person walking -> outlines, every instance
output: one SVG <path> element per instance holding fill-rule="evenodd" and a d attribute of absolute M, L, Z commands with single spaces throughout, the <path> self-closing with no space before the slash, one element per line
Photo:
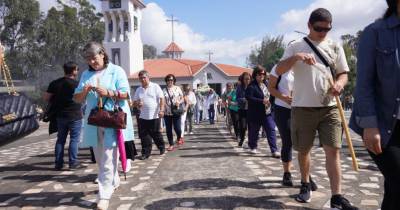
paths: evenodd
<path fill-rule="evenodd" d="M 165 78 L 165 82 L 167 83 L 167 87 L 163 89 L 163 94 L 166 102 L 165 107 L 166 113 L 165 111 L 164 119 L 166 127 L 166 131 L 169 144 L 168 151 L 174 151 L 174 144 L 172 128 L 173 130 L 174 128 L 177 139 L 178 146 L 184 143 L 181 136 L 182 132 L 181 127 L 181 113 L 172 113 L 172 109 L 182 109 L 183 99 L 183 94 L 180 88 L 175 85 L 176 79 L 173 74 L 168 74 Z"/>
<path fill-rule="evenodd" d="M 215 105 L 218 99 L 217 98 L 216 94 L 215 94 L 213 89 L 210 89 L 206 100 L 206 105 L 208 109 L 208 117 L 210 124 L 214 124 L 215 118 Z"/>
<path fill-rule="evenodd" d="M 241 84 L 237 87 L 236 92 L 236 96 L 239 107 L 238 113 L 239 115 L 239 127 L 238 125 L 240 139 L 238 143 L 238 147 L 242 147 L 245 139 L 247 128 L 247 117 L 248 103 L 246 98 L 245 95 L 246 90 L 249 85 L 251 81 L 251 74 L 247 72 L 245 72 L 240 75 Z"/>
<path fill-rule="evenodd" d="M 203 120 L 203 110 L 204 98 L 198 90 L 196 93 L 196 100 L 197 102 L 195 108 L 196 108 L 196 112 L 195 123 L 198 124 Z"/>
<path fill-rule="evenodd" d="M 387 0 L 388 8 L 382 19 L 376 21 L 365 28 L 363 32 L 358 46 L 357 61 L 357 81 L 355 90 L 353 111 L 350 120 L 350 127 L 357 133 L 362 136 L 364 144 L 370 155 L 378 167 L 384 178 L 384 193 L 381 210 L 395 210 L 400 208 L 400 179 L 400 114 L 399 110 L 400 100 L 400 61 L 398 56 L 400 47 L 400 1 L 396 0 Z"/>
<path fill-rule="evenodd" d="M 274 118 L 279 131 L 282 142 L 281 155 L 281 159 L 283 167 L 284 172 L 282 182 L 283 186 L 293 186 L 292 175 L 291 177 L 292 159 L 292 146 L 290 125 L 291 115 L 291 108 L 292 98 L 293 84 L 294 80 L 293 71 L 289 71 L 279 76 L 276 72 L 276 67 L 275 65 L 271 71 L 268 85 L 271 95 L 275 97 L 274 105 Z M 309 182 L 312 183 L 311 177 Z M 315 184 L 313 189 L 316 189 Z"/>
<path fill-rule="evenodd" d="M 235 138 L 238 142 L 240 137 L 239 130 L 239 112 L 238 114 L 239 107 L 237 101 L 236 89 L 234 88 L 232 83 L 227 83 L 227 92 L 229 89 L 229 93 L 228 91 L 226 97 L 227 99 L 227 103 L 231 120 L 234 130 L 234 131 Z"/>
<path fill-rule="evenodd" d="M 118 173 L 118 154 L 116 129 L 100 127 L 87 124 L 89 115 L 92 109 L 96 108 L 98 104 L 99 98 L 103 98 L 104 104 L 103 108 L 109 111 L 113 111 L 116 102 L 127 115 L 131 116 L 130 108 L 128 102 L 130 87 L 125 71 L 119 66 L 113 64 L 109 61 L 108 56 L 104 48 L 101 44 L 95 42 L 91 42 L 84 46 L 83 53 L 84 58 L 90 67 L 82 73 L 78 86 L 75 90 L 74 99 L 77 103 L 86 103 L 86 108 L 84 120 L 83 139 L 81 143 L 82 147 L 93 147 L 98 168 L 98 181 L 99 189 L 97 197 L 97 209 L 103 210 L 107 209 L 112 195 L 115 189 L 119 187 L 120 181 Z M 128 116 L 126 129 L 122 129 L 123 137 L 125 141 L 130 141 L 134 139 L 133 127 L 132 122 L 132 118 Z M 111 98 L 113 100 L 106 100 Z"/>
<path fill-rule="evenodd" d="M 184 87 L 185 93 L 183 94 L 187 97 L 188 105 L 187 114 L 185 126 L 185 130 L 190 134 L 192 135 L 193 133 L 193 117 L 197 103 L 196 97 L 194 92 L 192 90 L 189 85 L 187 85 Z"/>
<path fill-rule="evenodd" d="M 308 24 L 309 32 L 308 36 L 294 42 L 287 47 L 281 60 L 276 67 L 277 74 L 280 75 L 292 70 L 294 74 L 294 81 L 293 96 L 291 114 L 291 136 L 293 148 L 298 151 L 298 157 L 301 175 L 301 184 L 300 193 L 295 197 L 298 202 L 311 202 L 310 168 L 311 162 L 310 154 L 317 131 L 326 156 L 326 168 L 330 183 L 332 196 L 330 200 L 330 204 L 331 208 L 345 209 L 359 209 L 351 204 L 342 194 L 341 185 L 341 173 L 340 150 L 342 143 L 342 127 L 338 109 L 333 97 L 340 94 L 348 80 L 347 73 L 349 70 L 343 48 L 338 44 L 327 38 L 328 33 L 332 28 L 332 16 L 330 12 L 322 7 L 313 11 L 309 18 Z M 329 79 L 334 79 L 334 85 L 330 88 Z M 325 67 L 324 63 L 330 64 L 331 68 Z"/>
<path fill-rule="evenodd" d="M 72 62 L 68 62 L 63 65 L 64 72 L 64 76 L 51 82 L 43 96 L 44 100 L 52 104 L 54 110 L 57 126 L 57 140 L 55 146 L 55 170 L 61 170 L 64 166 L 64 148 L 68 134 L 70 135 L 70 139 L 68 151 L 69 161 L 69 168 L 73 170 L 79 167 L 78 154 L 78 144 L 80 140 L 82 125 L 82 108 L 81 103 L 78 103 L 73 100 L 74 91 L 78 84 L 77 78 L 79 69 L 76 63 Z"/>
<path fill-rule="evenodd" d="M 164 116 L 165 110 L 165 103 L 163 91 L 159 85 L 150 81 L 150 74 L 145 70 L 141 70 L 138 74 L 139 79 L 141 83 L 141 87 L 136 88 L 135 94 L 133 98 L 133 106 L 137 107 L 140 111 L 138 127 L 139 134 L 140 140 L 141 138 L 142 153 L 139 159 L 142 160 L 148 159 L 150 157 L 152 149 L 152 139 L 156 145 L 159 150 L 161 155 L 165 153 L 165 145 L 161 131 L 161 120 Z"/>
<path fill-rule="evenodd" d="M 261 127 L 266 131 L 267 138 L 271 153 L 273 158 L 279 158 L 280 156 L 276 142 L 276 133 L 275 128 L 276 126 L 273 117 L 271 113 L 271 105 L 269 101 L 270 94 L 267 88 L 265 80 L 266 72 L 265 68 L 261 66 L 256 66 L 253 71 L 252 76 L 253 80 L 247 88 L 246 91 L 246 98 L 248 102 L 248 108 L 247 117 L 249 130 L 248 133 L 248 144 L 251 153 L 255 154 L 259 153 L 257 149 L 258 147 L 259 132 Z"/>
<path fill-rule="evenodd" d="M 184 88 L 182 85 L 181 89 L 182 95 L 183 93 L 182 102 L 182 108 L 183 112 L 180 118 L 181 122 L 181 141 L 184 142 L 185 129 L 187 114 L 188 109 L 189 105 L 189 104 L 188 100 L 187 95 L 183 94 L 184 90 Z"/>

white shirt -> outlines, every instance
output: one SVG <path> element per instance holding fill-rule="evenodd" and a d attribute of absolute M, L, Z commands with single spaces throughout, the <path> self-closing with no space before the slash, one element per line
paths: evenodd
<path fill-rule="evenodd" d="M 280 80 L 278 85 L 277 88 L 280 93 L 287 96 L 291 96 L 293 90 L 294 74 L 291 70 L 281 75 L 281 80 Z M 276 97 L 275 100 L 275 105 L 276 105 L 290 109 L 291 109 L 291 105 Z M 276 73 L 276 67 L 275 65 L 271 71 L 271 75 L 272 75 L 277 78 L 280 76 Z"/>
<path fill-rule="evenodd" d="M 217 95 L 216 97 L 215 93 L 211 93 L 213 94 L 207 96 L 206 105 L 207 109 L 211 108 L 210 107 L 210 105 L 215 104 L 217 101 Z"/>
<path fill-rule="evenodd" d="M 293 97 L 292 106 L 295 107 L 326 107 L 335 105 L 334 97 L 328 93 L 330 87 L 329 80 L 326 78 L 331 76 L 330 70 L 324 66 L 322 62 L 306 42 L 302 39 L 293 42 L 290 46 L 287 47 L 281 60 L 284 60 L 293 56 L 297 53 L 306 53 L 313 54 L 318 64 L 312 66 L 298 60 L 293 66 L 292 69 L 294 73 Z M 327 39 L 321 42 L 317 42 L 311 41 L 326 59 L 335 66 L 336 74 L 350 71 L 349 70 L 343 48 L 339 45 L 329 39 Z"/>
<path fill-rule="evenodd" d="M 193 91 L 189 91 L 188 95 L 187 96 L 188 100 L 190 105 L 196 105 L 197 101 L 195 93 Z"/>
<path fill-rule="evenodd" d="M 139 87 L 135 92 L 135 94 L 133 100 L 135 101 L 140 100 L 144 103 L 140 110 L 140 114 L 139 118 L 141 119 L 150 120 L 159 118 L 158 116 L 160 108 L 160 99 L 165 97 L 161 88 L 158 84 L 157 84 L 150 82 L 147 88 Z"/>

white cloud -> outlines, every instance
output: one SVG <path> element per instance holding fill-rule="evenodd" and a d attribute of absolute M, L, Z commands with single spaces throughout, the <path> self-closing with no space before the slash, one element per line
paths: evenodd
<path fill-rule="evenodd" d="M 40 9 L 42 12 L 46 12 L 52 7 L 58 6 L 57 5 L 57 1 L 55 0 L 38 0 L 38 1 L 40 5 Z"/>
<path fill-rule="evenodd" d="M 279 33 L 283 33 L 286 37 L 285 39 L 289 41 L 304 36 L 295 33 L 292 31 L 296 30 L 308 32 L 307 24 L 310 13 L 315 9 L 322 7 L 327 9 L 333 14 L 333 29 L 330 35 L 334 40 L 339 40 L 340 36 L 346 34 L 354 34 L 358 31 L 361 30 L 370 23 L 381 16 L 387 7 L 385 1 L 369 0 L 350 0 L 352 1 L 344 0 L 316 0 L 304 9 L 292 10 L 288 11 L 282 15 L 280 20 L 277 24 L 277 28 L 279 29 Z"/>
<path fill-rule="evenodd" d="M 52 7 L 56 7 L 58 4 L 57 5 L 57 0 L 38 0 L 38 1 L 40 5 L 40 10 L 45 13 Z M 92 3 L 91 4 L 95 6 L 97 10 L 101 10 L 100 5 L 101 4 L 100 0 L 88 0 Z M 64 2 L 68 2 L 68 0 L 61 0 Z"/>
<path fill-rule="evenodd" d="M 182 58 L 205 60 L 209 59 L 206 54 L 210 50 L 214 53 L 212 56 L 212 61 L 229 64 L 244 66 L 247 57 L 251 51 L 251 47 L 256 45 L 259 41 L 257 37 L 251 37 L 240 40 L 235 40 L 220 38 L 222 39 L 211 40 L 205 35 L 193 31 L 188 25 L 184 23 L 184 19 L 179 21 L 181 22 L 175 23 L 175 42 L 185 51 Z M 142 28 L 142 37 L 143 43 L 152 45 L 157 48 L 159 53 L 165 49 L 171 41 L 171 23 L 166 21 L 169 17 L 165 14 L 164 10 L 155 3 L 149 3 L 143 11 Z"/>

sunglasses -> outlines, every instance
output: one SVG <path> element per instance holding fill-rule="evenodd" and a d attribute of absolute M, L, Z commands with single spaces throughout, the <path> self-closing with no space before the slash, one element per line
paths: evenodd
<path fill-rule="evenodd" d="M 316 26 L 312 26 L 314 31 L 319 32 L 328 32 L 333 28 L 331 27 L 328 28 L 324 27 Z"/>
<path fill-rule="evenodd" d="M 175 81 L 172 79 L 167 79 L 166 81 L 168 82 L 169 81 Z"/>

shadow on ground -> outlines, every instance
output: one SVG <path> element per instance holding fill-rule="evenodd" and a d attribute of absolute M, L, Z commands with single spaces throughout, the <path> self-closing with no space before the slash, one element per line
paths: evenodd
<path fill-rule="evenodd" d="M 192 190 L 196 191 L 213 190 L 217 190 L 226 189 L 230 187 L 236 187 L 256 189 L 260 189 L 283 188 L 287 188 L 282 186 L 276 187 L 267 187 L 263 184 L 272 183 L 280 183 L 280 181 L 261 181 L 249 182 L 219 178 L 210 178 L 208 179 L 202 179 L 183 181 L 177 184 L 175 184 L 165 188 L 165 190 L 170 191 L 179 191 Z"/>
<path fill-rule="evenodd" d="M 156 201 L 144 207 L 148 210 L 157 210 L 161 209 L 166 210 L 172 210 L 178 208 L 178 207 L 186 209 L 214 209 L 233 210 L 236 208 L 246 208 L 269 209 L 291 209 L 314 210 L 318 210 L 313 208 L 301 207 L 286 205 L 284 203 L 274 200 L 275 199 L 279 198 L 279 196 L 267 196 L 248 198 L 236 196 L 223 196 L 219 197 L 201 197 L 181 198 L 177 198 L 165 199 Z"/>
<path fill-rule="evenodd" d="M 74 209 L 74 207 L 86 208 L 87 209 L 92 209 L 95 207 L 95 203 L 82 199 L 89 194 L 95 194 L 97 191 L 92 191 L 88 192 L 62 192 L 58 193 L 52 192 L 46 192 L 26 194 L 20 195 L 22 194 L 0 194 L 1 201 L 4 202 L 8 199 L 13 198 L 18 198 L 8 203 L 0 203 L 0 208 L 4 208 L 19 207 L 19 208 L 26 207 L 38 207 L 42 208 L 51 207 L 57 207 L 61 205 L 66 206 L 70 206 L 69 210 L 70 209 Z M 73 198 L 72 200 L 68 200 L 60 204 L 60 201 L 66 198 Z"/>

